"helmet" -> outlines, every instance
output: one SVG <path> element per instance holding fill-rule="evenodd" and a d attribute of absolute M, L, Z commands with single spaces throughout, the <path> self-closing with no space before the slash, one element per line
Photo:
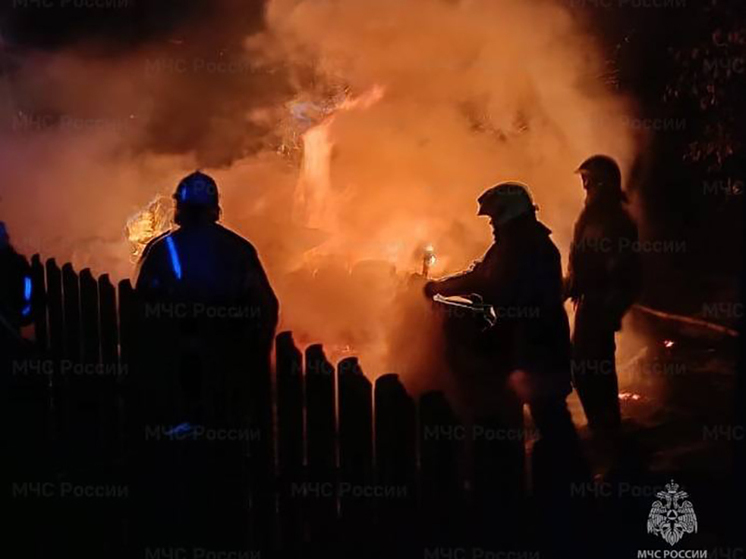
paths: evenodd
<path fill-rule="evenodd" d="M 174 194 L 174 198 L 178 205 L 200 206 L 214 208 L 218 207 L 219 203 L 218 187 L 215 181 L 209 176 L 197 170 L 180 181 Z"/>
<path fill-rule="evenodd" d="M 618 165 L 614 159 L 605 155 L 594 155 L 584 161 L 576 171 L 578 174 L 592 176 L 595 184 L 607 187 L 610 190 L 617 191 L 621 191 L 621 172 Z"/>
<path fill-rule="evenodd" d="M 533 203 L 527 184 L 515 181 L 509 181 L 495 185 L 483 193 L 478 199 L 479 207 L 478 215 L 486 215 L 494 218 L 498 225 L 502 225 L 513 219 L 522 215 L 535 212 L 536 207 Z"/>

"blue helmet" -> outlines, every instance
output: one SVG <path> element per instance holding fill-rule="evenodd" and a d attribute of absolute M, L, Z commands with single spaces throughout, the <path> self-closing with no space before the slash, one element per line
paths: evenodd
<path fill-rule="evenodd" d="M 185 205 L 202 207 L 217 208 L 219 205 L 219 195 L 217 185 L 213 178 L 199 171 L 197 171 L 182 179 L 177 187 L 174 197 L 178 205 Z"/>

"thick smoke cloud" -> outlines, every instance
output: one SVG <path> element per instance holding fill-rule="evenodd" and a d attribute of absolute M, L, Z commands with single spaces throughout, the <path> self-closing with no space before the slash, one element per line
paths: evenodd
<path fill-rule="evenodd" d="M 488 226 L 475 216 L 477 194 L 499 180 L 519 179 L 531 184 L 542 219 L 554 230 L 557 243 L 566 250 L 572 225 L 583 199 L 574 170 L 583 158 L 600 151 L 616 156 L 626 170 L 632 164 L 638 140 L 626 123 L 632 109 L 603 84 L 603 58 L 581 25 L 558 3 L 505 0 L 272 0 L 265 6 L 229 1 L 190 5 L 180 18 L 171 12 L 142 35 L 81 32 L 42 50 L 28 43 L 4 50 L 4 131 L 0 139 L 0 163 L 3 169 L 0 210 L 19 248 L 126 277 L 132 270 L 123 229 L 126 219 L 158 193 L 169 193 L 180 176 L 198 166 L 214 174 L 222 187 L 225 223 L 251 238 L 260 251 L 283 302 L 283 325 L 294 329 L 300 341 L 324 341 L 335 355 L 354 350 L 375 374 L 394 369 L 406 375 L 428 361 L 423 351 L 436 328 L 419 338 L 411 336 L 412 317 L 421 311 L 418 289 L 407 290 L 407 275 L 420 269 L 423 246 L 432 243 L 438 256 L 433 274 L 453 272 L 479 256 L 490 241 Z M 299 184 L 311 190 L 319 186 L 301 175 L 311 153 L 302 160 L 302 133 L 313 126 L 324 126 L 327 152 L 323 219 L 314 221 L 297 213 Z M 407 363 L 390 361 L 391 348 L 408 355 Z M 336 113 L 329 108 L 348 100 Z"/>

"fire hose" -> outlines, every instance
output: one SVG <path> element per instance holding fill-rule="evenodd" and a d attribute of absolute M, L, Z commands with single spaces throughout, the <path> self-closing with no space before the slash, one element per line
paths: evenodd
<path fill-rule="evenodd" d="M 640 304 L 636 304 L 632 306 L 638 310 L 647 314 L 668 320 L 711 330 L 720 334 L 732 337 L 738 337 L 739 334 L 737 330 L 701 319 L 682 315 L 679 315 L 658 310 Z"/>
<path fill-rule="evenodd" d="M 459 312 L 467 312 L 485 322 L 482 330 L 485 331 L 493 327 L 497 321 L 497 315 L 492 305 L 486 304 L 478 300 L 473 300 L 461 297 L 447 297 L 437 294 L 432 299 L 437 303 L 445 306 L 446 308 L 455 310 Z"/>
<path fill-rule="evenodd" d="M 484 321 L 485 326 L 482 330 L 487 330 L 495 325 L 497 317 L 493 306 L 481 302 L 459 297 L 445 297 L 441 295 L 434 295 L 433 300 L 437 303 L 462 312 L 468 312 Z M 737 330 L 726 326 L 690 316 L 680 315 L 663 311 L 639 304 L 634 304 L 633 308 L 642 312 L 662 319 L 702 328 L 730 337 L 738 337 L 739 334 Z"/>

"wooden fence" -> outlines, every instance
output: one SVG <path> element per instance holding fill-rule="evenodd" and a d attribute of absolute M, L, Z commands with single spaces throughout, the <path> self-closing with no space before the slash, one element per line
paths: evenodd
<path fill-rule="evenodd" d="M 482 538 L 515 543 L 521 526 L 511 522 L 517 497 L 523 495 L 523 438 L 505 434 L 522 432 L 523 425 L 491 425 L 492 433 L 479 432 L 489 444 L 481 444 L 472 427 L 462 426 L 442 392 L 430 392 L 413 399 L 396 375 L 384 375 L 371 384 L 354 356 L 331 364 L 318 344 L 299 351 L 290 332 L 280 332 L 276 339 L 271 395 L 266 402 L 267 430 L 272 434 L 262 452 L 252 454 L 251 460 L 265 463 L 248 465 L 252 480 L 250 548 L 257 553 L 292 557 L 319 551 L 346 557 L 422 557 L 441 546 Z M 131 553 L 133 507 L 130 501 L 126 436 L 128 416 L 127 375 L 138 341 L 135 294 L 128 279 L 115 286 L 107 275 L 95 278 L 88 269 L 77 273 L 69 263 L 60 268 L 52 258 L 43 263 L 37 255 L 32 258 L 34 346 L 14 356 L 7 389 L 11 400 L 6 424 L 13 450 L 11 491 L 17 511 L 15 537 L 19 546 L 42 556 L 97 556 L 174 557 L 174 548 L 157 548 Z"/>

